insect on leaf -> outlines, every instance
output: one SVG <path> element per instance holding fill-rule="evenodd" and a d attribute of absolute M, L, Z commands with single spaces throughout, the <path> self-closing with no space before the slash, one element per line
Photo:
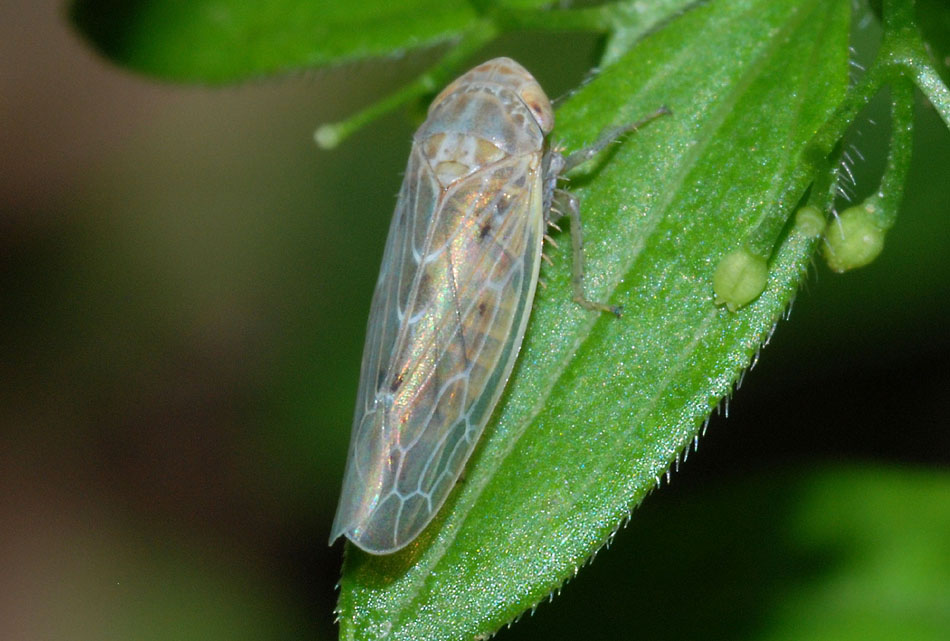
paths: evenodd
<path fill-rule="evenodd" d="M 652 33 L 559 108 L 553 136 L 570 150 L 588 145 L 607 127 L 633 121 L 663 104 L 674 112 L 615 146 L 571 181 L 584 215 L 589 297 L 625 306 L 623 319 L 588 312 L 572 302 L 569 242 L 552 253 L 554 266 L 541 268 L 548 287 L 537 294 L 521 352 L 504 395 L 466 469 L 465 478 L 421 536 L 396 554 L 375 557 L 350 548 L 344 566 L 338 610 L 343 638 L 376 638 L 384 626 L 389 639 L 467 639 L 492 633 L 551 594 L 598 550 L 697 436 L 706 417 L 748 365 L 796 291 L 816 244 L 814 236 L 787 233 L 787 224 L 811 179 L 797 171 L 802 149 L 842 99 L 847 86 L 850 3 L 813 0 L 729 0 L 701 4 Z M 766 289 L 753 301 L 734 312 L 715 306 L 712 277 L 721 259 L 764 230 L 775 234 Z"/>

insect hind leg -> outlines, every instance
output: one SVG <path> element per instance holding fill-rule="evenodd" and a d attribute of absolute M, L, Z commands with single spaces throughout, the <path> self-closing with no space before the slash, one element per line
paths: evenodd
<path fill-rule="evenodd" d="M 609 312 L 620 318 L 622 314 L 622 307 L 593 301 L 587 298 L 584 292 L 583 282 L 585 272 L 583 248 L 583 232 L 578 199 L 568 191 L 561 189 L 555 189 L 553 196 L 553 203 L 548 215 L 547 225 L 556 226 L 556 219 L 567 215 L 571 220 L 570 229 L 572 244 L 572 276 L 571 281 L 573 292 L 573 300 L 586 309 L 593 311 Z"/>

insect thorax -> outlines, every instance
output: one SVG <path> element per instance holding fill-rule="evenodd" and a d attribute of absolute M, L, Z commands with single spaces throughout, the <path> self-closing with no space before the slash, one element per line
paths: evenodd
<path fill-rule="evenodd" d="M 441 182 L 444 186 L 508 157 L 529 154 L 540 154 L 544 147 L 544 135 L 531 112 L 514 92 L 505 87 L 486 83 L 458 87 L 456 91 L 445 96 L 432 112 L 428 120 L 416 133 L 415 142 L 421 149 Z"/>

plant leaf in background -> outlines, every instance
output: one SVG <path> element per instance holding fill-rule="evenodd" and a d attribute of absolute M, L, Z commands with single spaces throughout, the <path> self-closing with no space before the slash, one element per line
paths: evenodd
<path fill-rule="evenodd" d="M 614 37 L 627 41 L 697 0 L 660 0 L 649 3 L 630 0 L 574 11 L 536 11 L 551 4 L 550 0 L 503 0 L 476 2 L 465 0 L 363 0 L 357 3 L 291 0 L 126 0 L 73 0 L 69 14 L 76 27 L 112 61 L 143 73 L 173 81 L 223 83 L 264 75 L 344 63 L 383 56 L 401 56 L 409 50 L 456 42 L 468 53 L 502 32 L 528 27 L 564 30 L 615 31 Z"/>
<path fill-rule="evenodd" d="M 649 4 L 628 0 L 577 10 L 539 11 L 549 0 L 502 0 L 473 3 L 462 0 L 373 0 L 353 5 L 326 0 L 311 2 L 296 0 L 245 2 L 238 0 L 196 0 L 190 3 L 171 0 L 133 0 L 117 3 L 112 0 L 75 0 L 70 7 L 71 20 L 93 45 L 114 62 L 146 74 L 181 82 L 225 83 L 281 72 L 318 68 L 383 56 L 399 57 L 415 49 L 451 44 L 437 63 L 400 90 L 340 123 L 324 124 L 316 133 L 317 144 L 330 149 L 368 122 L 397 107 L 446 85 L 465 59 L 500 34 L 525 29 L 611 33 L 603 64 L 608 64 L 647 31 L 697 0 L 657 0 Z"/>
<path fill-rule="evenodd" d="M 371 557 L 349 548 L 341 586 L 340 613 L 342 638 L 373 638 L 387 632 L 390 638 L 461 639 L 491 633 L 547 597 L 595 553 L 696 436 L 702 422 L 747 366 L 796 291 L 815 241 L 786 229 L 786 220 L 811 180 L 794 179 L 800 152 L 834 111 L 847 86 L 849 3 L 759 1 L 709 3 L 691 10 L 631 49 L 559 110 L 556 131 L 569 150 L 584 145 L 606 127 L 631 120 L 663 103 L 675 114 L 650 124 L 573 182 L 585 216 L 590 295 L 626 307 L 622 320 L 589 314 L 571 303 L 567 247 L 555 254 L 556 267 L 542 272 L 549 285 L 538 297 L 520 359 L 496 417 L 467 468 L 466 478 L 433 525 L 407 551 L 384 557 Z M 764 254 L 771 268 L 766 292 L 736 314 L 713 305 L 712 276 L 721 257 L 747 245 Z"/>
<path fill-rule="evenodd" d="M 263 75 L 400 53 L 410 49 L 458 40 L 479 17 L 467 0 L 362 0 L 358 2 L 332 2 L 213 0 L 176 1 L 132 0 L 124 3 L 111 0 L 78 0 L 71 5 L 71 20 L 110 59 L 143 73 L 177 81 L 223 83 Z"/>
<path fill-rule="evenodd" d="M 745 474 L 709 487 L 688 489 L 678 482 L 663 488 L 661 501 L 647 501 L 635 515 L 606 560 L 601 556 L 568 586 L 563 596 L 497 636 L 508 641 L 570 638 L 565 630 L 588 639 L 715 639 L 775 641 L 786 639 L 820 639 L 840 641 L 941 641 L 950 625 L 950 564 L 945 532 L 950 531 L 950 475 L 940 470 L 834 463 L 803 469 Z M 649 553 L 625 554 L 631 548 Z"/>

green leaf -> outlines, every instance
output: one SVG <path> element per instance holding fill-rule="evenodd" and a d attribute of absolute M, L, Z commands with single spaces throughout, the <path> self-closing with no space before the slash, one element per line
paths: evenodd
<path fill-rule="evenodd" d="M 586 312 L 571 301 L 568 238 L 553 255 L 556 266 L 541 273 L 549 286 L 538 295 L 521 356 L 496 414 L 467 468 L 466 475 L 431 527 L 409 548 L 390 556 L 372 557 L 348 546 L 339 605 L 342 639 L 468 639 L 493 632 L 551 594 L 598 550 L 699 434 L 702 423 L 748 365 L 795 294 L 817 241 L 786 223 L 818 171 L 801 154 L 841 101 L 847 88 L 850 3 L 815 0 L 721 0 L 692 9 L 630 50 L 559 109 L 556 136 L 568 149 L 580 148 L 608 126 L 631 122 L 664 103 L 674 112 L 613 147 L 572 178 L 585 218 L 588 296 L 626 308 L 622 319 Z M 713 273 L 723 256 L 743 246 L 770 259 L 766 291 L 736 313 L 714 306 Z"/>
<path fill-rule="evenodd" d="M 333 0 L 275 0 L 270 2 L 238 0 L 72 0 L 69 17 L 94 46 L 114 62 L 157 77 L 179 81 L 222 83 L 263 75 L 344 63 L 382 56 L 398 57 L 410 50 L 456 42 L 467 55 L 500 33 L 527 28 L 540 30 L 613 32 L 606 59 L 612 60 L 650 28 L 697 0 L 655 0 L 647 5 L 639 0 L 627 0 L 579 9 L 551 10 L 552 0 L 362 0 L 358 2 L 337 2 Z M 441 70 L 410 94 L 416 96 L 434 83 L 445 83 Z M 457 54 L 451 63 L 457 68 Z"/>
<path fill-rule="evenodd" d="M 477 26 L 478 14 L 468 0 L 362 0 L 355 2 L 284 0 L 74 0 L 69 14 L 74 23 L 107 57 L 136 70 L 168 79 L 220 83 L 263 74 L 339 63 L 383 55 L 396 55 L 411 49 L 459 40 L 465 31 Z"/>

